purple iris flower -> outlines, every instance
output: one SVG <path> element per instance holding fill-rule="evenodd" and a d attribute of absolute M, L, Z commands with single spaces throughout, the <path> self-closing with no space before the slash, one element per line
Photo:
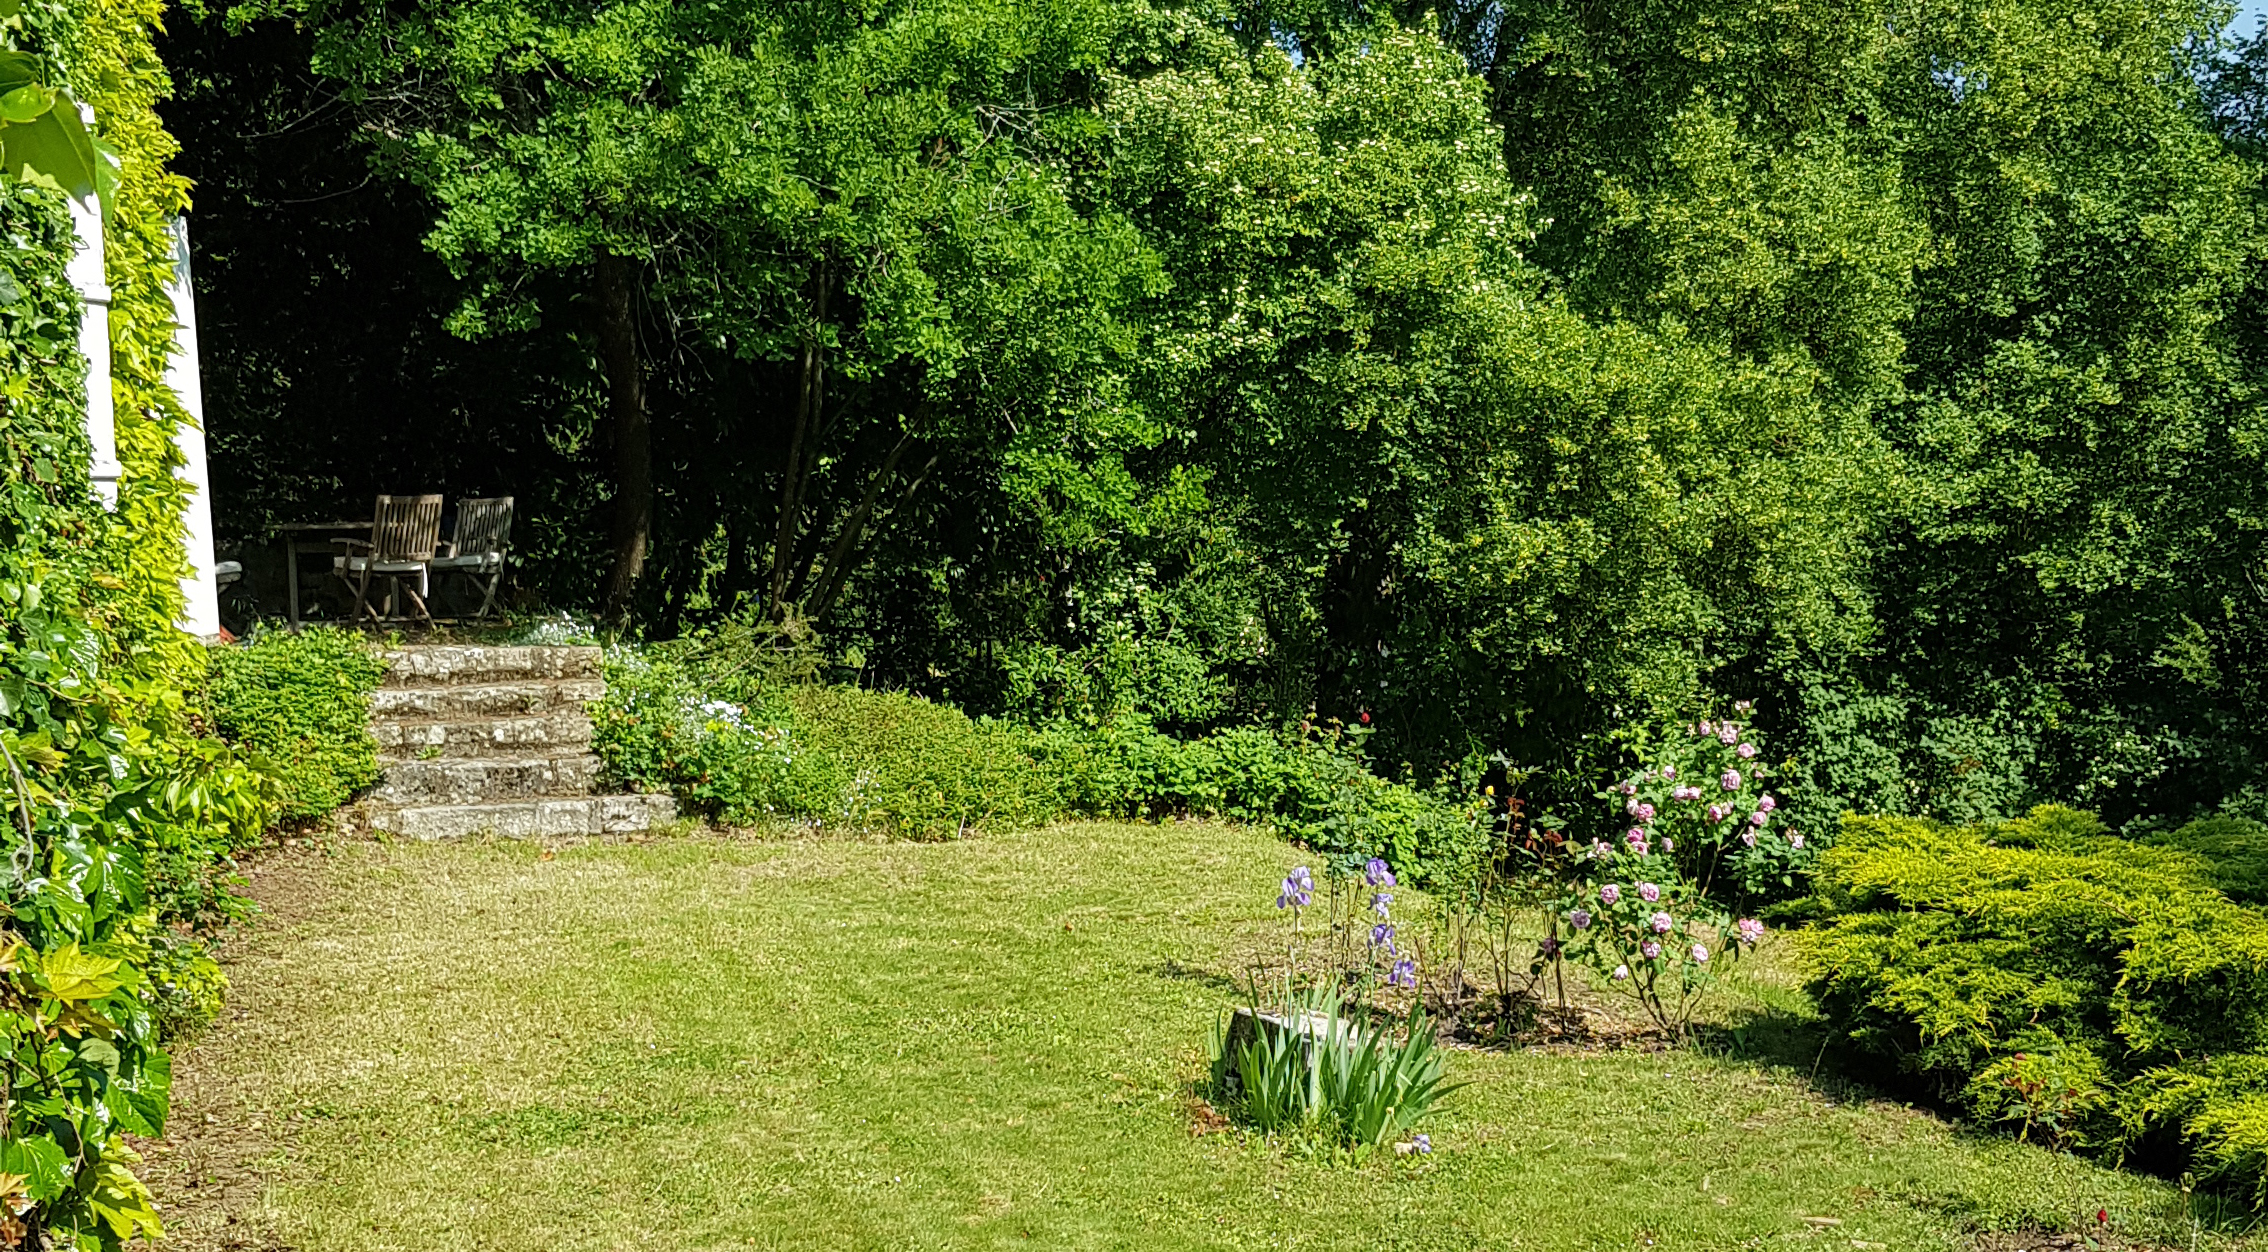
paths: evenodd
<path fill-rule="evenodd" d="M 1382 919 L 1387 919 L 1390 915 L 1389 909 L 1394 897 L 1390 892 L 1380 891 L 1373 895 L 1371 906 L 1374 912 Z"/>
<path fill-rule="evenodd" d="M 1305 866 L 1296 868 L 1283 880 L 1277 903 L 1279 909 L 1290 907 L 1306 907 L 1312 903 L 1313 882 L 1310 872 Z"/>
<path fill-rule="evenodd" d="M 1417 977 L 1413 960 L 1405 957 L 1397 961 L 1390 971 L 1388 980 L 1391 985 L 1409 988 L 1414 988 L 1417 984 Z"/>
<path fill-rule="evenodd" d="M 1379 858 L 1373 857 L 1367 863 L 1365 870 L 1366 883 L 1373 887 L 1391 887 L 1396 885 L 1396 880 L 1386 862 Z"/>
<path fill-rule="evenodd" d="M 1391 955 L 1395 950 L 1393 942 L 1395 929 L 1390 923 L 1381 923 L 1374 926 L 1370 935 L 1370 945 L 1374 948 L 1384 947 Z"/>

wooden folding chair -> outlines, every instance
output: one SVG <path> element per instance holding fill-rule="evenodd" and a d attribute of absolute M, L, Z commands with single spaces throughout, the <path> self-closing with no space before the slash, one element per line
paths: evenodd
<path fill-rule="evenodd" d="M 430 625 L 432 620 L 424 599 L 428 591 L 428 568 L 437 548 L 442 502 L 441 495 L 403 496 L 379 495 L 374 506 L 372 534 L 370 540 L 344 539 L 332 541 L 341 553 L 333 559 L 333 572 L 355 592 L 349 620 L 360 621 L 366 611 L 373 620 L 382 621 L 397 617 L 397 599 L 405 596 L 415 607 L 415 617 Z M 368 595 L 374 577 L 388 581 L 384 615 L 368 603 Z"/>
<path fill-rule="evenodd" d="M 469 578 L 484 595 L 474 619 L 484 619 L 491 611 L 501 583 L 513 517 L 514 497 L 461 499 L 456 507 L 454 537 L 428 565 L 436 574 L 459 573 Z"/>

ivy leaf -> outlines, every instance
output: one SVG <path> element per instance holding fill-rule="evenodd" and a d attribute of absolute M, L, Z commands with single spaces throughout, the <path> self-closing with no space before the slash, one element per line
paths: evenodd
<path fill-rule="evenodd" d="M 108 995 L 122 985 L 121 980 L 113 976 L 121 964 L 120 959 L 102 957 L 82 951 L 75 941 L 43 956 L 40 970 L 49 995 L 64 1002 L 96 1000 Z"/>
<path fill-rule="evenodd" d="M 0 122 L 15 123 L 30 123 L 55 107 L 56 93 L 51 89 L 32 83 L 0 94 Z"/>
<path fill-rule="evenodd" d="M 62 1192 L 69 1179 L 67 1153 L 52 1139 L 43 1135 L 10 1139 L 0 1143 L 0 1171 L 25 1178 L 25 1190 L 34 1200 L 51 1200 Z"/>
<path fill-rule="evenodd" d="M 140 1157 L 123 1147 L 122 1141 L 114 1140 L 105 1149 L 103 1160 L 95 1167 L 87 1198 L 89 1208 L 122 1243 L 139 1235 L 155 1240 L 162 1236 L 162 1223 L 155 1211 L 152 1195 L 128 1166 L 128 1162 L 138 1162 Z"/>

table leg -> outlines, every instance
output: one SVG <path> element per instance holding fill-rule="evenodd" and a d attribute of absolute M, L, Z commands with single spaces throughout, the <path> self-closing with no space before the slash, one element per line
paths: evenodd
<path fill-rule="evenodd" d="M 296 633 L 300 628 L 300 606 L 299 573 L 297 562 L 298 545 L 288 530 L 284 535 L 284 549 L 287 567 L 287 610 L 290 627 Z"/>

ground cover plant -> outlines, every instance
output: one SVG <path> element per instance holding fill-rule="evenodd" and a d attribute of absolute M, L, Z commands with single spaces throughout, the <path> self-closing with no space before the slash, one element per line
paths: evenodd
<path fill-rule="evenodd" d="M 1269 826 L 1347 867 L 1383 856 L 1416 883 L 1471 876 L 1486 853 L 1491 802 L 1449 776 L 1428 789 L 1381 777 L 1366 754 L 1368 726 L 1306 723 L 1280 731 L 1248 726 L 1184 740 L 1132 716 L 1088 724 L 1058 719 L 1035 725 L 971 716 L 945 703 L 817 681 L 807 652 L 778 648 L 775 634 L 742 626 L 665 645 L 616 644 L 607 655 L 608 695 L 594 708 L 595 746 L 615 785 L 674 794 L 692 811 L 734 825 L 787 817 L 839 828 L 932 839 L 1041 825 L 1069 816 L 1138 817 L 1224 816 Z"/>
<path fill-rule="evenodd" d="M 1582 1249 L 1633 1246 L 1728 1248 L 1793 1239 L 1963 1250 L 1977 1230 L 2074 1229 L 2105 1208 L 2119 1233 L 2187 1248 L 2192 1237 L 2178 1187 L 2007 1138 L 1975 1135 L 1837 1081 L 1834 1049 L 1810 1081 L 1821 1040 L 1797 1019 L 1786 1050 L 1741 1058 L 1722 1050 L 1459 1052 L 1449 1059 L 1458 1090 L 1424 1124 L 1433 1151 L 1347 1165 L 1216 1132 L 1195 1101 L 1207 1031 L 1243 998 L 1238 976 L 1276 926 L 1286 847 L 1257 828 L 1083 824 L 944 842 L 693 837 L 601 844 L 343 845 L 331 856 L 266 862 L 255 881 L 269 919 L 233 953 L 236 1015 L 180 1057 L 183 1118 L 151 1154 L 179 1247 L 194 1252 L 243 1240 L 334 1252 L 482 1246 L 501 1252 L 581 1252 L 668 1238 L 683 1247 L 1037 1246 Z M 1802 1012 L 1771 944 L 1721 987 L 1726 1010 Z M 1424 897 L 1401 886 L 1395 915 L 1413 927 Z"/>
<path fill-rule="evenodd" d="M 378 780 L 377 746 L 369 728 L 369 698 L 383 676 L 384 664 L 372 642 L 356 632 L 317 627 L 303 632 L 263 631 L 243 645 L 211 649 L 211 672 L 203 693 L 203 709 L 218 734 L 254 758 L 282 790 L 278 820 L 304 822 L 325 817 Z"/>

